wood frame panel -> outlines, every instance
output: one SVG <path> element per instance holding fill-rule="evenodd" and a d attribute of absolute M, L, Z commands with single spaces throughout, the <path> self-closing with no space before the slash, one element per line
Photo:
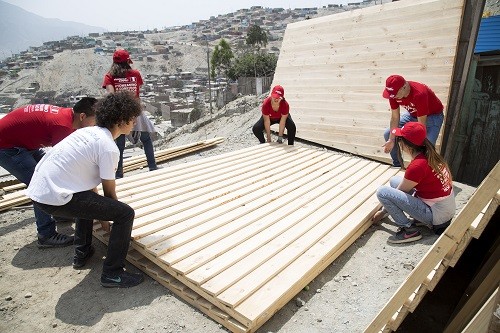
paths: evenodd
<path fill-rule="evenodd" d="M 375 194 L 377 189 L 400 171 L 377 162 L 336 154 L 329 151 L 270 143 L 256 146 L 164 169 L 123 178 L 117 185 L 117 196 L 137 210 L 132 235 L 133 256 L 129 258 L 131 262 L 168 287 L 183 291 L 180 296 L 186 299 L 185 290 L 189 290 L 188 301 L 231 330 L 237 332 L 251 332 L 256 330 L 354 242 L 371 224 L 370 218 L 380 206 Z M 103 231 L 96 227 L 96 236 L 106 241 Z"/>
<path fill-rule="evenodd" d="M 390 156 L 380 149 L 384 142 L 383 132 L 389 124 L 390 116 L 388 101 L 381 96 L 386 77 L 392 74 L 401 74 L 409 80 L 423 82 L 432 88 L 446 107 L 450 92 L 450 83 L 455 60 L 464 0 L 403 0 L 290 24 L 286 29 L 274 78 L 273 85 L 280 84 L 284 86 L 286 99 L 290 103 L 292 116 L 297 126 L 297 137 L 331 147 L 385 162 L 390 162 Z M 320 134 L 316 129 L 319 125 L 322 129 Z M 341 119 L 339 124 L 335 119 Z"/>

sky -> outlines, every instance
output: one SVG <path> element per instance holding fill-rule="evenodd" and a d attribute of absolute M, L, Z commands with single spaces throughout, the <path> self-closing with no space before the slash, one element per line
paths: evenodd
<path fill-rule="evenodd" d="M 254 6 L 291 9 L 309 7 L 321 7 L 330 4 L 347 4 L 347 2 L 358 2 L 351 0 L 332 0 L 328 1 L 320 0 L 274 0 L 270 1 L 248 0 L 145 0 L 78 0 L 2 0 L 45 18 L 56 18 L 66 21 L 71 21 L 104 28 L 110 31 L 143 30 L 189 24 L 221 14 L 225 14 Z"/>

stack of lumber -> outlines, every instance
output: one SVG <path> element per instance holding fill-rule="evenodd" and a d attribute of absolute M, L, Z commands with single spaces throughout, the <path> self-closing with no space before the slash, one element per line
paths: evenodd
<path fill-rule="evenodd" d="M 272 85 L 281 84 L 285 89 L 285 96 L 291 107 L 293 118 L 297 126 L 297 137 L 320 144 L 389 163 L 389 157 L 379 148 L 384 144 L 383 130 L 389 126 L 390 114 L 388 101 L 381 96 L 388 75 L 401 74 L 408 80 L 422 82 L 431 87 L 446 107 L 450 92 L 450 84 L 457 51 L 458 39 L 464 4 L 464 0 L 406 0 L 382 4 L 290 24 L 286 28 Z"/>
<path fill-rule="evenodd" d="M 117 188 L 117 197 L 135 209 L 136 215 L 132 232 L 132 251 L 129 257 L 131 262 L 218 322 L 235 332 L 253 332 L 290 300 L 359 237 L 371 224 L 370 218 L 380 206 L 375 194 L 377 188 L 400 171 L 386 165 L 353 157 L 343 156 L 326 151 L 271 143 L 259 145 L 218 156 L 211 157 L 160 170 L 153 175 L 140 174 L 122 179 Z M 97 227 L 95 236 L 106 242 L 106 235 Z"/>
<path fill-rule="evenodd" d="M 391 332 L 397 329 L 409 312 L 413 312 L 428 291 L 432 291 L 448 268 L 454 266 L 472 239 L 479 237 L 498 207 L 500 200 L 500 161 L 476 190 L 471 198 L 455 218 L 452 223 L 433 245 L 415 268 L 384 307 L 372 321 L 365 332 Z M 466 318 L 471 319 L 466 316 L 476 314 L 472 310 L 478 311 L 482 304 L 479 300 L 487 301 L 497 289 L 500 277 L 500 268 L 497 254 L 482 276 L 481 281 L 483 283 L 482 294 L 477 296 L 475 304 L 465 307 L 464 313 L 460 312 L 450 324 L 445 332 L 460 332 L 468 322 Z M 471 322 L 472 328 L 471 332 L 477 332 L 478 324 Z"/>
<path fill-rule="evenodd" d="M 171 159 L 195 152 L 223 142 L 225 138 L 219 137 L 210 139 L 176 147 L 155 151 L 155 158 L 158 164 Z M 2 197 L 0 197 L 0 212 L 15 207 L 32 202 L 24 194 L 25 185 L 21 183 L 4 187 Z M 146 158 L 145 155 L 138 155 L 124 161 L 124 172 L 129 172 L 147 166 Z"/>
<path fill-rule="evenodd" d="M 3 188 L 6 194 L 2 195 L 0 202 L 0 211 L 4 211 L 9 209 L 15 207 L 26 204 L 32 202 L 29 198 L 25 196 L 23 189 L 25 188 L 25 184 L 17 184 L 9 186 Z"/>

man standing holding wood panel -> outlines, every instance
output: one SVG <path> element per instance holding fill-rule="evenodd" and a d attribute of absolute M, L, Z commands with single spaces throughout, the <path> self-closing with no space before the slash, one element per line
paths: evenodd
<path fill-rule="evenodd" d="M 390 152 L 394 167 L 401 167 L 400 163 L 397 156 L 397 150 L 395 147 L 395 136 L 392 132 L 392 129 L 401 127 L 408 122 L 413 122 L 418 121 L 426 127 L 427 137 L 432 144 L 435 145 L 444 119 L 443 110 L 443 105 L 439 99 L 431 89 L 424 84 L 412 81 L 406 81 L 401 75 L 391 75 L 386 80 L 386 86 L 383 92 L 383 97 L 389 99 L 391 114 L 390 127 L 385 130 L 384 137 L 386 141 L 383 146 L 385 154 Z M 407 110 L 402 115 L 400 111 L 400 106 L 402 106 Z"/>

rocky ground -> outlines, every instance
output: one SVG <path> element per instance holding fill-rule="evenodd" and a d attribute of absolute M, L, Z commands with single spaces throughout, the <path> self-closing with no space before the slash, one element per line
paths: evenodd
<path fill-rule="evenodd" d="M 37 249 L 33 212 L 30 207 L 0 213 L 0 332 L 31 332 L 35 331 L 59 333 L 74 332 L 197 332 L 210 333 L 223 332 L 227 330 L 174 295 L 167 289 L 149 277 L 140 285 L 131 289 L 106 289 L 99 286 L 102 258 L 105 254 L 105 246 L 95 239 L 97 251 L 85 269 L 76 271 L 71 267 L 73 248 L 47 249 Z M 260 328 L 258 332 L 324 332 L 361 332 L 389 299 L 438 237 L 423 229 L 424 238 L 412 245 L 388 245 L 385 239 L 397 229 L 387 218 L 381 226 L 372 226 L 336 260 L 310 283 L 308 290 L 303 290 Z M 251 127 L 259 115 L 260 98 L 249 96 L 236 100 L 220 111 L 206 117 L 194 124 L 186 125 L 155 144 L 164 147 L 171 147 L 220 136 L 225 137 L 225 142 L 215 147 L 165 163 L 165 167 L 231 151 L 254 145 L 257 141 L 251 132 Z M 460 208 L 464 205 L 474 188 L 456 183 L 457 201 Z M 73 232 L 73 224 L 61 223 L 58 230 L 68 233 Z M 299 141 L 297 145 L 318 149 L 324 149 Z M 136 270 L 131 264 L 128 269 Z M 136 154 L 140 148 L 134 148 Z"/>
<path fill-rule="evenodd" d="M 76 271 L 71 267 L 73 248 L 37 249 L 33 210 L 29 206 L 0 213 L 0 332 L 51 332 L 55 333 L 78 332 L 188 332 L 212 333 L 226 332 L 226 329 L 172 294 L 168 289 L 149 278 L 133 289 L 103 289 L 98 283 L 106 247 L 95 239 L 96 253 L 85 269 Z M 412 245 L 388 245 L 385 239 L 397 229 L 387 218 L 382 225 L 371 227 L 338 258 L 310 283 L 308 290 L 303 290 L 261 327 L 258 332 L 302 333 L 361 332 L 389 299 L 438 237 L 423 229 L 424 238 Z M 224 144 L 164 163 L 165 167 L 244 148 L 258 143 L 250 130 L 260 113 L 259 106 L 263 96 L 239 98 L 219 112 L 208 115 L 196 123 L 184 126 L 155 144 L 158 148 L 172 147 L 220 136 L 225 138 Z M 48 62 L 41 69 L 22 71 L 19 78 L 0 85 L 0 93 L 14 94 L 16 89 L 38 80 L 45 90 L 65 91 L 67 87 L 87 87 L 89 94 L 98 96 L 103 92 L 95 82 L 100 82 L 111 61 L 106 57 L 95 57 L 90 49 L 56 54 L 60 61 Z M 172 68 L 178 67 L 193 71 L 204 64 L 204 50 L 199 47 L 199 54 L 178 63 L 173 63 Z M 456 183 L 455 188 L 458 210 L 465 204 L 473 191 L 471 187 Z M 133 63 L 145 74 L 158 71 L 159 63 Z M 59 223 L 59 232 L 73 233 L 73 224 Z M 489 6 L 498 12 L 499 0 L 488 0 Z M 299 140 L 296 144 L 314 149 L 323 149 Z M 191 45 L 184 44 L 186 54 L 191 52 Z M 140 148 L 132 148 L 130 154 L 140 153 Z M 91 57 L 90 65 L 84 60 Z M 20 98 L 18 105 L 26 103 Z M 136 270 L 131 264 L 128 269 Z M 413 332 L 420 332 L 417 326 Z"/>

